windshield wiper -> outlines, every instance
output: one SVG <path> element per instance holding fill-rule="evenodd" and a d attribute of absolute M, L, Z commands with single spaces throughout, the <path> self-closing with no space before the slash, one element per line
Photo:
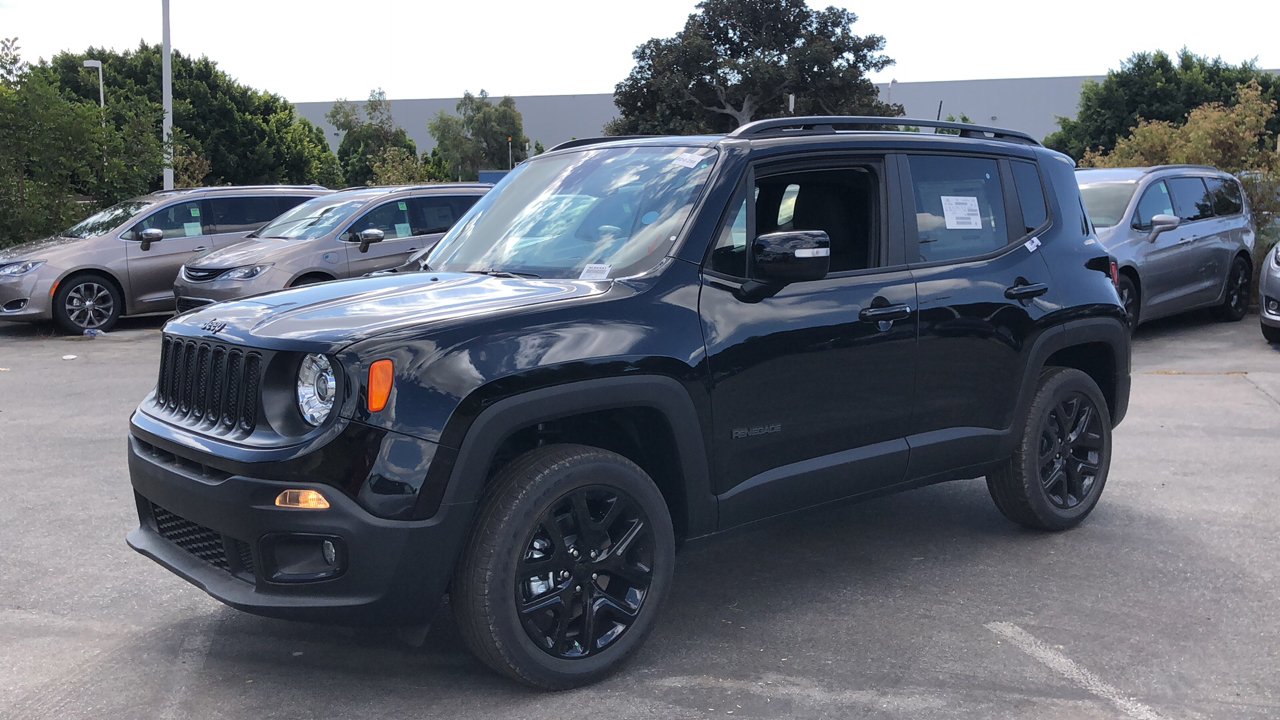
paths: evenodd
<path fill-rule="evenodd" d="M 508 278 L 519 278 L 540 279 L 540 276 L 535 274 L 492 269 L 487 270 L 473 270 L 465 272 L 473 274 L 481 274 L 493 277 Z"/>

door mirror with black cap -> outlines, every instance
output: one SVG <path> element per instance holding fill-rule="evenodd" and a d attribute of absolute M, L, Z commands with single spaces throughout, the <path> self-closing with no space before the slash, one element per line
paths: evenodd
<path fill-rule="evenodd" d="M 753 274 L 757 281 L 783 284 L 824 279 L 830 270 L 830 239 L 826 232 L 818 230 L 799 230 L 770 233 L 758 236 L 752 244 Z"/>
<path fill-rule="evenodd" d="M 1148 238 L 1149 241 L 1153 241 L 1162 233 L 1179 227 L 1181 220 L 1178 216 L 1166 214 L 1157 214 L 1151 218 L 1150 232 Z"/>
<path fill-rule="evenodd" d="M 363 253 L 367 253 L 370 245 L 384 241 L 385 235 L 382 230 L 375 228 L 370 228 L 362 231 L 358 234 L 359 242 L 359 252 Z"/>
<path fill-rule="evenodd" d="M 152 243 L 158 242 L 164 239 L 164 230 L 157 228 L 148 228 L 137 233 L 138 240 L 140 241 L 140 250 L 145 252 L 149 250 Z"/>

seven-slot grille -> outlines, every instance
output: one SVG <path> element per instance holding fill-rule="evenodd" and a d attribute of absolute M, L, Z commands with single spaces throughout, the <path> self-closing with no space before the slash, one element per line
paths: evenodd
<path fill-rule="evenodd" d="M 248 544 L 223 535 L 175 514 L 153 503 L 149 504 L 159 535 L 193 556 L 217 568 L 252 582 L 255 570 L 252 553 Z"/>
<path fill-rule="evenodd" d="M 251 433 L 257 424 L 262 366 L 262 355 L 257 352 L 215 343 L 164 336 L 159 376 L 155 403 L 181 422 L 215 433 Z"/>

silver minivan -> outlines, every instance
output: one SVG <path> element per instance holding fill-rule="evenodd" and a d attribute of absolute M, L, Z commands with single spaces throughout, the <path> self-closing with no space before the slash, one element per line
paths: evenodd
<path fill-rule="evenodd" d="M 179 313 L 208 304 L 319 282 L 358 276 L 395 267 L 434 246 L 449 228 L 492 187 L 487 184 L 451 183 L 429 185 L 357 188 L 336 192 L 300 205 L 277 218 L 244 241 L 186 264 L 172 283 Z"/>
<path fill-rule="evenodd" d="M 1119 268 L 1118 288 L 1133 327 L 1144 321 L 1200 308 L 1211 307 L 1218 318 L 1234 321 L 1243 318 L 1249 306 L 1255 229 L 1250 208 L 1237 178 L 1208 166 L 1168 165 L 1145 168 L 1082 169 L 1075 172 L 1081 195 L 1100 242 L 1115 259 Z"/>
<path fill-rule="evenodd" d="M 330 192 L 321 186 L 229 186 L 162 191 L 124 201 L 97 213 L 53 237 L 0 250 L 0 320 L 29 321 L 54 320 L 64 331 L 110 330 L 121 316 L 173 311 L 172 282 L 180 267 L 195 258 L 242 241 L 250 232 L 302 202 Z"/>

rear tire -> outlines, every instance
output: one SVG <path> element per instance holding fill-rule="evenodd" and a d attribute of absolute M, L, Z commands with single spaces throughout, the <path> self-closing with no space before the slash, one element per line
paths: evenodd
<path fill-rule="evenodd" d="M 1261 331 L 1266 341 L 1272 344 L 1280 344 L 1280 328 L 1266 325 L 1260 323 Z"/>
<path fill-rule="evenodd" d="M 1130 329 L 1136 329 L 1140 320 L 1140 297 L 1136 285 L 1128 275 L 1120 274 L 1117 287 L 1120 298 L 1128 317 Z"/>
<path fill-rule="evenodd" d="M 593 447 L 566 444 L 540 447 L 515 459 L 497 474 L 452 581 L 451 599 L 459 631 L 469 649 L 490 668 L 517 681 L 540 689 L 561 690 L 592 683 L 615 671 L 644 643 L 671 583 L 674 560 L 674 533 L 665 501 L 655 484 L 639 467 L 620 455 Z"/>
<path fill-rule="evenodd" d="M 1058 531 L 1074 527 L 1092 512 L 1104 488 L 1109 468 L 1111 448 L 1111 421 L 1105 400 L 1093 379 L 1079 370 L 1053 367 L 1042 371 L 1037 390 L 1023 423 L 1021 438 L 1010 461 L 987 478 L 988 489 L 999 510 L 1010 520 L 1030 528 Z"/>
<path fill-rule="evenodd" d="M 63 281 L 54 295 L 52 313 L 55 321 L 61 330 L 69 334 L 80 334 L 90 329 L 106 332 L 113 328 L 124 312 L 124 299 L 114 282 L 105 276 L 94 274 L 83 274 Z"/>
<path fill-rule="evenodd" d="M 1239 321 L 1246 315 L 1251 297 L 1251 268 L 1249 263 L 1243 256 L 1236 256 L 1233 261 L 1228 276 L 1225 294 L 1222 304 L 1213 308 L 1213 315 L 1219 320 L 1232 322 Z"/>

